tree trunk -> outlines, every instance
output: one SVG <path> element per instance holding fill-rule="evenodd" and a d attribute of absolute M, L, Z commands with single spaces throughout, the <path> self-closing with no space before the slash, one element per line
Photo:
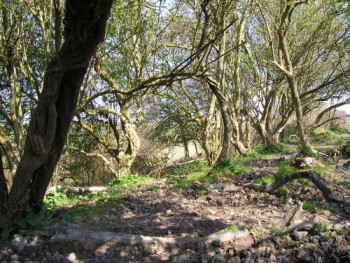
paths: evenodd
<path fill-rule="evenodd" d="M 65 42 L 57 55 L 50 61 L 45 74 L 43 91 L 31 119 L 25 144 L 23 155 L 19 164 L 4 212 L 6 216 L 13 219 L 22 215 L 28 205 L 39 209 L 56 165 L 65 143 L 67 134 L 76 106 L 79 90 L 88 67 L 91 57 L 95 54 L 98 44 L 102 42 L 104 38 L 106 23 L 113 0 L 91 0 L 79 1 L 67 0 L 65 15 Z"/>
<path fill-rule="evenodd" d="M 227 100 L 225 96 L 221 90 L 220 92 L 219 85 L 216 80 L 209 76 L 206 77 L 206 82 L 208 83 L 209 87 L 213 93 L 216 97 L 220 105 L 220 109 L 222 117 L 223 123 L 223 131 L 224 131 L 222 144 L 222 148 L 219 156 L 217 160 L 216 159 L 215 167 L 217 167 L 221 165 L 230 155 L 230 150 L 231 140 L 233 133 L 232 123 L 229 114 L 228 109 Z"/>
<path fill-rule="evenodd" d="M 291 90 L 292 98 L 295 105 L 296 114 L 297 120 L 297 126 L 298 132 L 300 139 L 300 152 L 303 154 L 308 155 L 313 152 L 313 149 L 306 137 L 304 125 L 303 111 L 301 101 L 299 97 L 299 92 L 294 77 L 289 77 L 288 80 L 289 85 Z"/>
<path fill-rule="evenodd" d="M 6 180 L 4 173 L 3 163 L 2 158 L 2 152 L 0 147 L 0 209 L 2 209 L 6 202 L 8 196 L 8 192 Z"/>
<path fill-rule="evenodd" d="M 122 119 L 121 121 L 123 132 L 127 140 L 127 148 L 125 152 L 119 152 L 117 157 L 118 161 L 118 176 L 122 176 L 130 172 L 131 167 L 133 163 L 140 148 L 140 140 L 138 135 L 135 129 L 134 124 L 130 123 L 128 119 Z"/>
<path fill-rule="evenodd" d="M 185 160 L 188 160 L 190 158 L 189 147 L 189 143 L 186 137 L 183 137 L 182 139 L 184 146 L 184 150 Z"/>
<path fill-rule="evenodd" d="M 216 142 L 215 137 L 211 140 L 210 139 L 212 136 L 212 131 L 213 133 L 211 126 L 212 126 L 212 122 L 211 120 L 214 114 L 216 101 L 216 96 L 212 95 L 207 115 L 204 121 L 204 127 L 202 137 L 202 147 L 206 154 L 207 162 L 208 160 L 208 165 L 211 166 L 214 162 L 216 157 L 215 154 L 215 150 L 217 148 L 212 145 L 216 146 Z"/>

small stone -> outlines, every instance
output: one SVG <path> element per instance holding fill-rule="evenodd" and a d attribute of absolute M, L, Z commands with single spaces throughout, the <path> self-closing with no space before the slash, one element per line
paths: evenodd
<path fill-rule="evenodd" d="M 69 254 L 67 258 L 69 260 L 73 261 L 73 263 L 76 259 L 76 257 L 75 252 L 74 254 L 73 252 Z"/>
<path fill-rule="evenodd" d="M 12 241 L 11 240 L 11 245 L 19 252 L 23 251 L 24 247 L 25 248 L 27 244 L 27 239 L 24 237 L 20 235 L 14 235 L 14 237 Z"/>
<path fill-rule="evenodd" d="M 187 251 L 186 253 L 179 256 L 177 260 L 177 263 L 187 263 L 192 261 L 192 255 L 191 251 Z"/>
<path fill-rule="evenodd" d="M 240 257 L 239 256 L 235 256 L 231 258 L 228 260 L 228 263 L 241 263 Z"/>

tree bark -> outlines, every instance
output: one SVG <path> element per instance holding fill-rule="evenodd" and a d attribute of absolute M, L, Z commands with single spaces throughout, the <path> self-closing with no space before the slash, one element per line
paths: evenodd
<path fill-rule="evenodd" d="M 8 192 L 6 180 L 4 173 L 3 163 L 2 158 L 2 152 L 0 147 L 0 209 L 4 206 L 8 196 Z"/>
<path fill-rule="evenodd" d="M 233 133 L 232 123 L 229 115 L 228 110 L 227 100 L 225 96 L 221 90 L 220 90 L 218 82 L 216 80 L 209 76 L 208 75 L 205 79 L 209 86 L 209 87 L 213 93 L 216 97 L 220 105 L 220 109 L 222 117 L 223 123 L 223 130 L 224 132 L 223 137 L 222 148 L 219 156 L 217 160 L 216 159 L 215 167 L 219 166 L 229 157 L 230 151 L 231 140 Z"/>
<path fill-rule="evenodd" d="M 98 44 L 104 40 L 106 23 L 113 0 L 89 0 L 81 1 L 67 0 L 66 4 L 65 19 L 66 24 L 65 31 L 65 42 L 56 56 L 52 58 L 46 70 L 43 91 L 31 119 L 25 144 L 23 155 L 19 164 L 9 196 L 7 201 L 5 215 L 13 219 L 22 215 L 27 205 L 37 208 L 40 207 L 57 162 L 61 154 L 72 118 L 76 107 L 79 90 L 91 58 L 95 54 Z"/>
<path fill-rule="evenodd" d="M 189 143 L 186 137 L 183 137 L 182 140 L 183 140 L 184 148 L 184 154 L 185 160 L 188 160 L 190 158 L 189 147 Z"/>
<path fill-rule="evenodd" d="M 122 129 L 127 141 L 127 148 L 125 152 L 119 151 L 117 159 L 118 159 L 118 176 L 122 176 L 130 172 L 131 167 L 133 163 L 140 148 L 140 140 L 135 128 L 134 124 L 130 122 L 129 118 L 127 117 L 128 118 L 123 118 L 121 119 Z"/>

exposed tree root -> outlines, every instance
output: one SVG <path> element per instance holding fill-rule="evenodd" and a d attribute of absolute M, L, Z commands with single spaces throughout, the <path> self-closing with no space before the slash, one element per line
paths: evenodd
<path fill-rule="evenodd" d="M 192 238 L 186 237 L 179 237 L 175 238 L 171 237 L 158 237 L 127 234 L 118 234 L 111 232 L 96 231 L 92 230 L 72 229 L 60 229 L 51 237 L 50 242 L 52 243 L 69 242 L 84 247 L 84 249 L 93 249 L 102 244 L 109 243 L 113 243 L 113 245 L 158 245 L 164 247 L 184 246 L 196 244 L 201 245 L 209 245 L 215 242 L 220 244 L 227 242 L 234 243 L 234 245 L 243 249 L 249 247 L 253 244 L 253 240 L 247 229 L 243 227 L 239 227 L 238 229 L 230 231 L 220 231 L 205 237 Z"/>
<path fill-rule="evenodd" d="M 316 187 L 320 190 L 324 198 L 328 201 L 336 202 L 341 203 L 350 204 L 350 197 L 344 197 L 333 194 L 332 190 L 327 186 L 327 182 L 321 177 L 315 173 L 307 171 L 303 171 L 301 172 L 292 174 L 284 176 L 280 178 L 272 184 L 263 185 L 252 183 L 246 184 L 242 187 L 253 189 L 257 191 L 272 193 L 276 191 L 284 185 L 294 180 L 303 178 L 308 179 L 314 183 Z"/>

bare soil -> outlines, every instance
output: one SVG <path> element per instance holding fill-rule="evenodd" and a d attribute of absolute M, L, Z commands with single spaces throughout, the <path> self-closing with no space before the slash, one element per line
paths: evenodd
<path fill-rule="evenodd" d="M 325 201 L 320 193 L 314 186 L 299 181 L 287 185 L 290 192 L 285 195 L 262 193 L 247 189 L 240 186 L 264 175 L 272 175 L 275 171 L 275 165 L 278 160 L 291 157 L 275 156 L 262 159 L 251 164 L 254 171 L 233 177 L 225 182 L 214 184 L 209 186 L 196 182 L 186 188 L 174 188 L 161 179 L 137 186 L 131 192 L 120 197 L 121 203 L 105 211 L 76 217 L 73 224 L 62 222 L 52 225 L 41 231 L 23 232 L 14 236 L 10 244 L 0 251 L 0 262 L 204 262 L 350 262 L 350 207 Z M 249 232 L 253 242 L 237 246 L 229 242 L 208 245 L 198 244 L 165 247 L 158 244 L 117 245 L 112 242 L 105 242 L 93 247 L 87 248 L 83 244 L 89 240 L 81 240 L 74 242 L 53 242 L 53 236 L 58 235 L 61 229 L 92 230 L 96 232 L 112 232 L 118 234 L 127 234 L 164 237 L 202 237 L 237 225 L 244 226 Z M 311 200 L 316 203 L 316 211 L 303 210 L 292 220 L 291 225 L 305 222 L 313 222 L 315 226 L 286 233 L 280 225 L 286 214 L 300 204 Z M 344 186 L 332 184 L 332 179 L 337 178 L 350 183 L 350 174 L 341 167 L 327 180 L 332 189 L 345 196 L 350 196 L 350 190 Z"/>

